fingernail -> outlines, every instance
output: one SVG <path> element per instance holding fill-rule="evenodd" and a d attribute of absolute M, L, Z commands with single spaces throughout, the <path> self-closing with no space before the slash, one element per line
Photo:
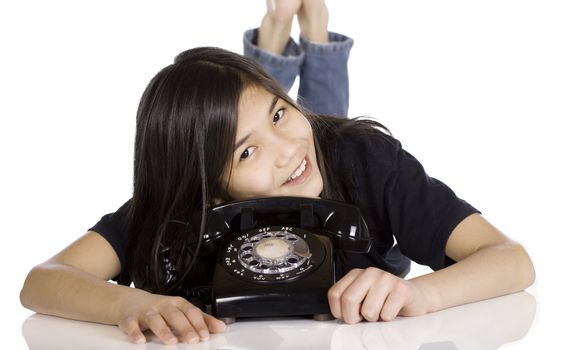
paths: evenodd
<path fill-rule="evenodd" d="M 195 336 L 196 337 L 191 337 L 187 339 L 187 343 L 192 344 L 199 343 L 200 340 L 199 337 Z"/>
<path fill-rule="evenodd" d="M 199 335 L 202 341 L 203 340 L 208 340 L 209 338 L 209 332 L 208 332 L 204 330 L 200 331 L 199 330 Z"/>
<path fill-rule="evenodd" d="M 139 344 L 145 343 L 145 338 L 141 337 L 137 337 L 139 338 L 134 339 L 134 343 Z"/>
<path fill-rule="evenodd" d="M 169 338 L 165 341 L 169 344 L 176 344 L 178 340 L 177 339 L 176 337 L 171 337 Z"/>

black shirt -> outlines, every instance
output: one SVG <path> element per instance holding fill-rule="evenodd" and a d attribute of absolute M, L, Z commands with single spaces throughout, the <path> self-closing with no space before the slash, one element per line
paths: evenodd
<path fill-rule="evenodd" d="M 374 266 L 399 276 L 405 276 L 409 271 L 410 259 L 420 264 L 429 266 L 434 270 L 439 270 L 454 262 L 445 255 L 446 243 L 452 231 L 464 218 L 479 211 L 463 200 L 458 198 L 450 188 L 440 181 L 428 176 L 420 163 L 410 154 L 403 149 L 399 141 L 377 130 L 363 135 L 345 133 L 336 144 L 339 158 L 331 163 L 337 164 L 337 169 L 332 169 L 344 177 L 350 178 L 348 191 L 353 194 L 374 239 L 371 251 L 367 254 L 344 253 L 338 255 L 337 264 L 339 277 L 353 268 L 363 268 Z M 103 216 L 99 222 L 90 229 L 99 233 L 109 242 L 118 255 L 122 267 L 126 266 L 126 203 L 114 213 Z M 113 279 L 123 284 L 129 284 L 130 280 L 125 270 Z"/>

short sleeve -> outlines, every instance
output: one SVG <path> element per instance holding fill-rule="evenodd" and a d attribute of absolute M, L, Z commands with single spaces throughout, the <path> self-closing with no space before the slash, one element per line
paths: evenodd
<path fill-rule="evenodd" d="M 116 212 L 105 215 L 92 227 L 89 230 L 97 232 L 106 239 L 115 251 L 120 261 L 121 267 L 121 273 L 113 278 L 113 280 L 121 284 L 129 285 L 131 281 L 125 269 L 126 263 L 127 222 L 127 212 L 130 201 L 128 201 L 117 210 Z"/>
<path fill-rule="evenodd" d="M 385 186 L 385 205 L 393 233 L 403 254 L 419 264 L 430 266 L 434 270 L 442 269 L 452 262 L 445 255 L 446 244 L 450 235 L 455 227 L 464 219 L 471 214 L 480 212 L 468 203 L 460 198 L 444 183 L 427 175 L 423 167 L 418 160 L 402 148 L 401 144 L 396 139 L 393 143 L 392 170 L 389 174 Z"/>

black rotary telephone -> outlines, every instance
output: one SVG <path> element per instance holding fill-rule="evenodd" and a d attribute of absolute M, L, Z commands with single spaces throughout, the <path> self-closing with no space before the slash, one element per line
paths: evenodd
<path fill-rule="evenodd" d="M 274 197 L 224 203 L 209 210 L 206 239 L 215 241 L 220 240 L 212 287 L 212 314 L 229 324 L 242 317 L 287 316 L 310 315 L 322 320 L 331 318 L 327 298 L 327 291 L 335 282 L 334 250 L 365 253 L 369 251 L 372 242 L 366 225 L 357 207 L 337 201 L 298 197 Z"/>

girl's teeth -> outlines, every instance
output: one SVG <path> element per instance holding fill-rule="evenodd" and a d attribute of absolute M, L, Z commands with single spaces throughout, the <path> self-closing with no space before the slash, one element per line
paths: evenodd
<path fill-rule="evenodd" d="M 306 167 L 306 160 L 304 159 L 299 167 L 296 171 L 288 180 L 294 179 L 301 175 L 305 169 Z"/>

